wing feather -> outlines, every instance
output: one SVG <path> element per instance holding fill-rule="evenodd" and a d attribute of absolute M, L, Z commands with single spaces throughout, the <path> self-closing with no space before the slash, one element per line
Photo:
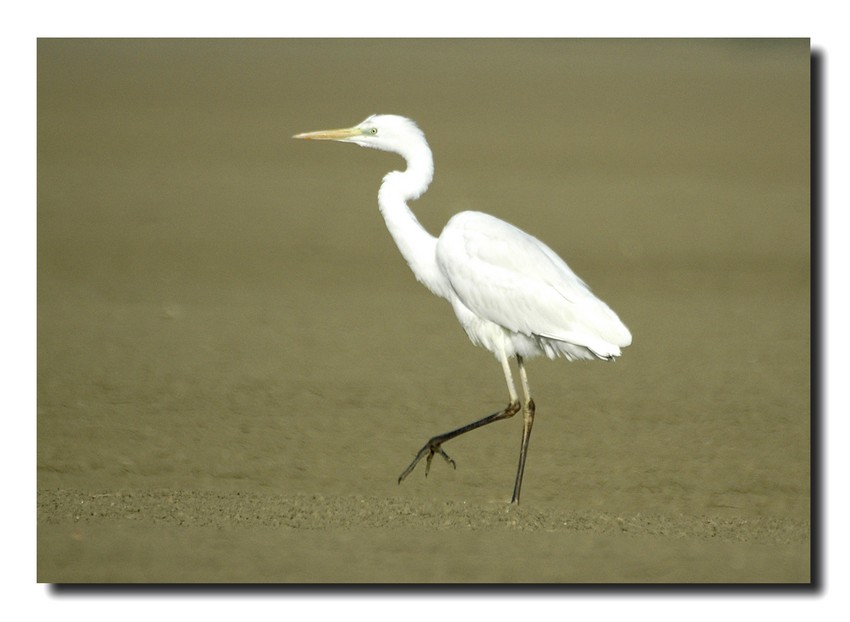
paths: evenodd
<path fill-rule="evenodd" d="M 631 334 L 612 310 L 592 293 L 588 287 L 555 252 L 539 240 L 504 221 L 480 212 L 463 212 L 450 219 L 437 243 L 437 261 L 460 301 L 478 316 L 518 333 L 539 336 L 583 346 L 603 356 L 619 354 L 619 348 L 631 344 Z"/>

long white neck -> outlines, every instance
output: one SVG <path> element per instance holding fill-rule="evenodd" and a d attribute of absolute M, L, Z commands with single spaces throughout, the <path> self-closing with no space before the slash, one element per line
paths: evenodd
<path fill-rule="evenodd" d="M 431 151 L 424 142 L 401 154 L 407 162 L 407 168 L 404 172 L 394 171 L 387 174 L 384 178 L 378 194 L 379 208 L 383 216 L 387 227 L 395 242 L 417 279 L 435 294 L 444 298 L 448 298 L 450 287 L 445 277 L 440 270 L 436 260 L 436 249 L 437 239 L 425 230 L 407 205 L 407 200 L 414 200 L 425 192 L 433 177 L 433 162 Z"/>

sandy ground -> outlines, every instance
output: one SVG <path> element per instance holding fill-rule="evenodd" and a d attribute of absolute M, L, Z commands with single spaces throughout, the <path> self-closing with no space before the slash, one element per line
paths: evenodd
<path fill-rule="evenodd" d="M 810 580 L 810 355 L 809 55 L 808 42 L 654 41 L 41 41 L 38 54 L 38 580 L 45 582 L 709 582 L 806 582 Z M 479 430 L 446 445 L 458 470 L 436 460 L 427 480 L 420 469 L 399 486 L 395 479 L 427 438 L 502 408 L 507 398 L 500 367 L 488 352 L 471 347 L 448 306 L 416 283 L 385 230 L 375 202 L 380 176 L 402 163 L 394 156 L 337 144 L 311 144 L 289 139 L 296 132 L 355 124 L 374 111 L 404 114 L 420 122 L 436 154 L 436 182 L 412 208 L 433 233 L 456 211 L 476 208 L 500 216 L 545 240 L 621 315 L 635 341 L 614 364 L 534 360 L 528 368 L 538 410 L 520 507 L 509 506 L 521 429 L 519 418 Z"/>

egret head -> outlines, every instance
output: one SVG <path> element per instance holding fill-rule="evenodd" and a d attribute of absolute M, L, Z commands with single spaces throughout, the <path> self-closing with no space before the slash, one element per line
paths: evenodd
<path fill-rule="evenodd" d="M 309 140 L 330 140 L 351 143 L 366 147 L 403 154 L 409 151 L 412 147 L 427 144 L 422 132 L 412 120 L 396 115 L 373 115 L 351 128 L 311 132 L 294 135 L 294 138 Z"/>

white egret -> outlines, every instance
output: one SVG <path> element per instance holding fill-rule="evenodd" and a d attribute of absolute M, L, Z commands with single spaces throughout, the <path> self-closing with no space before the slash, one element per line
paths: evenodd
<path fill-rule="evenodd" d="M 411 120 L 397 115 L 373 115 L 352 128 L 303 133 L 293 138 L 312 140 L 332 140 L 397 153 L 407 161 L 406 171 L 393 171 L 384 176 L 377 199 L 388 229 L 417 279 L 436 295 L 448 300 L 471 341 L 491 351 L 501 364 L 509 392 L 509 403 L 504 409 L 462 427 L 429 439 L 398 479 L 399 484 L 426 455 L 426 477 L 435 453 L 457 467 L 441 446 L 446 441 L 487 424 L 515 416 L 522 409 L 523 425 L 519 462 L 511 501 L 518 503 L 535 411 L 525 368 L 525 359 L 543 354 L 550 358 L 613 360 L 621 354 L 621 349 L 631 343 L 631 334 L 619 317 L 586 286 L 554 251 L 534 237 L 504 221 L 477 211 L 463 211 L 450 219 L 437 239 L 425 230 L 406 204 L 424 193 L 433 178 L 433 155 L 420 128 Z M 508 359 L 516 358 L 524 399 L 520 402 Z"/>

